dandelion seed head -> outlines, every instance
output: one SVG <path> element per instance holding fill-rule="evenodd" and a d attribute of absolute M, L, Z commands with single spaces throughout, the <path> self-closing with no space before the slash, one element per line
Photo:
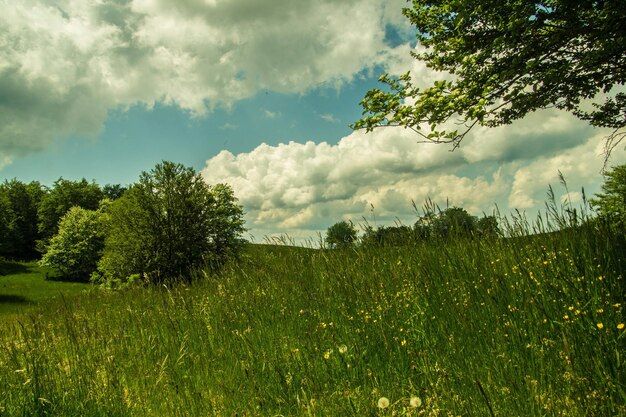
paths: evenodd
<path fill-rule="evenodd" d="M 381 397 L 378 401 L 378 408 L 384 409 L 388 407 L 390 402 L 389 403 L 389 399 L 385 397 Z"/>
<path fill-rule="evenodd" d="M 411 397 L 410 402 L 410 406 L 413 408 L 417 408 L 421 406 L 422 404 L 422 402 L 420 398 L 418 397 Z"/>

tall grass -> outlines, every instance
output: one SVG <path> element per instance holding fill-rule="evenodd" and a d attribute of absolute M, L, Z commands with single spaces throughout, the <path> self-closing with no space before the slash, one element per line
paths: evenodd
<path fill-rule="evenodd" d="M 624 255 L 626 248 L 623 232 L 596 221 L 584 227 L 567 227 L 557 233 L 521 234 L 505 239 L 423 241 L 410 246 L 333 251 L 274 246 L 251 246 L 243 259 L 226 267 L 218 276 L 200 272 L 194 285 L 175 288 L 143 288 L 115 292 L 99 291 L 70 302 L 55 302 L 10 328 L 10 340 L 0 346 L 0 416 L 187 416 L 281 415 L 326 416 L 428 415 L 579 416 L 626 415 L 624 300 Z M 390 400 L 386 408 L 377 407 L 382 396 Z"/>

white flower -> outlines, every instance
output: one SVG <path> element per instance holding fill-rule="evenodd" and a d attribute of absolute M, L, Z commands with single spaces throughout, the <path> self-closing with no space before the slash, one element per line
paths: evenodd
<path fill-rule="evenodd" d="M 338 349 L 339 353 L 344 354 L 346 353 L 348 349 L 346 345 L 345 344 L 338 347 Z"/>
<path fill-rule="evenodd" d="M 422 404 L 422 402 L 420 398 L 418 397 L 411 397 L 410 402 L 410 406 L 414 408 L 417 408 L 421 406 Z"/>

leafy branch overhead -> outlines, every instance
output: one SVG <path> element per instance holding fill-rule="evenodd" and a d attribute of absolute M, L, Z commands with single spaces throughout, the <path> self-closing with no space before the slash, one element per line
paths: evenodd
<path fill-rule="evenodd" d="M 425 62 L 429 68 L 450 74 L 449 80 L 438 81 L 424 90 L 415 86 L 409 72 L 396 79 L 384 73 L 379 80 L 387 88 L 370 90 L 361 103 L 364 117 L 351 126 L 355 129 L 371 130 L 383 126 L 402 126 L 413 130 L 429 142 L 452 143 L 456 148 L 468 132 L 476 125 L 491 127 L 508 124 L 536 110 L 552 107 L 569 111 L 594 126 L 614 129 L 607 145 L 614 146 L 626 135 L 626 93 L 620 90 L 626 80 L 626 9 L 623 0 L 537 1 L 510 0 L 498 2 L 449 0 L 445 1 L 413 0 L 413 8 L 404 8 L 403 13 L 416 28 L 418 41 L 425 49 L 411 53 L 415 59 Z M 586 100 L 593 100 L 593 106 L 585 104 Z M 458 126 L 450 128 L 451 122 Z"/>

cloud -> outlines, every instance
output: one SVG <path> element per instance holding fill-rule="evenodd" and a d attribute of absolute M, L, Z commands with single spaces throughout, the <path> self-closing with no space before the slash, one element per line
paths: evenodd
<path fill-rule="evenodd" d="M 392 52 L 385 43 L 385 25 L 397 23 L 403 1 L 367 0 L 321 1 L 289 0 L 236 0 L 224 2 L 196 0 L 111 0 L 96 2 L 77 0 L 26 0 L 18 2 L 0 0 L 0 54 L 0 154 L 5 165 L 14 157 L 43 149 L 59 138 L 74 135 L 98 135 L 109 111 L 142 103 L 150 109 L 156 102 L 176 105 L 196 116 L 202 116 L 217 106 L 226 106 L 264 90 L 301 94 L 322 85 L 340 86 L 351 80 L 364 69 L 384 64 Z"/>
<path fill-rule="evenodd" d="M 563 173 L 571 187 L 570 200 L 578 205 L 580 187 L 585 187 L 588 194 L 597 192 L 601 183 L 602 149 L 604 132 L 587 128 L 584 123 L 564 112 L 549 110 L 539 112 L 510 126 L 484 131 L 479 129 L 470 134 L 460 149 L 450 153 L 450 147 L 420 143 L 409 130 L 398 128 L 379 129 L 369 134 L 359 130 L 343 138 L 335 145 L 310 142 L 291 142 L 274 146 L 263 144 L 250 152 L 234 155 L 226 150 L 208 160 L 202 173 L 208 183 L 225 182 L 231 184 L 245 209 L 248 226 L 256 237 L 279 232 L 302 237 L 313 236 L 340 219 L 376 221 L 380 224 L 391 224 L 396 220 L 410 225 L 418 218 L 411 201 L 419 207 L 429 198 L 442 207 L 448 204 L 464 207 L 473 215 L 490 214 L 497 208 L 505 215 L 515 209 L 527 210 L 531 216 L 543 207 L 549 185 L 555 186 L 559 201 L 564 191 L 559 186 L 559 171 Z M 621 150 L 613 156 L 617 160 L 624 159 L 626 152 Z"/>
<path fill-rule="evenodd" d="M 281 116 L 281 113 L 279 112 L 273 112 L 269 110 L 264 110 L 264 116 L 269 119 L 275 119 Z"/>
<path fill-rule="evenodd" d="M 319 115 L 319 116 L 321 119 L 329 123 L 339 123 L 340 121 L 340 120 L 336 118 L 333 114 L 327 113 Z"/>

